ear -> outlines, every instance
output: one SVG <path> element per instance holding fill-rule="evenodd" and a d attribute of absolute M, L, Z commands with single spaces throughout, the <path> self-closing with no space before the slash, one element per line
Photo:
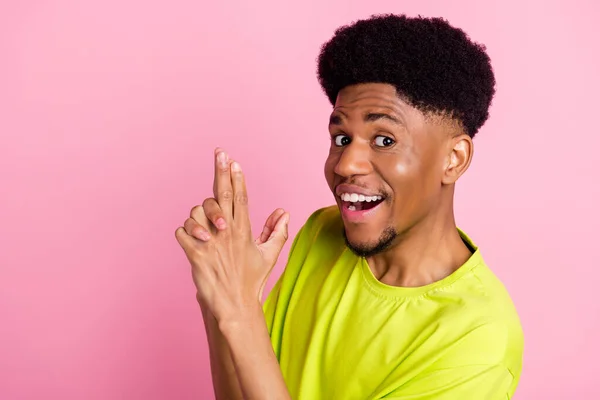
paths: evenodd
<path fill-rule="evenodd" d="M 446 161 L 441 182 L 446 185 L 454 184 L 468 168 L 471 162 L 473 154 L 473 142 L 471 137 L 463 133 L 449 139 L 448 143 Z"/>

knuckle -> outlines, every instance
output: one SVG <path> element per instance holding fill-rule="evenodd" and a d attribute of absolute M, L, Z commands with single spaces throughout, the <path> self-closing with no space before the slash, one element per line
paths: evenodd
<path fill-rule="evenodd" d="M 204 207 L 201 205 L 197 205 L 193 207 L 190 212 L 190 218 L 194 218 L 195 216 L 199 216 L 204 214 Z"/>
<path fill-rule="evenodd" d="M 233 199 L 233 192 L 230 190 L 224 190 L 219 193 L 219 198 L 224 200 L 229 201 Z"/>
<path fill-rule="evenodd" d="M 242 205 L 247 205 L 248 203 L 248 197 L 246 193 L 244 192 L 240 192 L 235 195 L 235 203 Z"/>
<path fill-rule="evenodd" d="M 196 247 L 190 251 L 189 259 L 190 258 L 191 265 L 196 269 L 197 269 L 200 261 L 202 258 L 202 253 L 200 249 Z"/>
<path fill-rule="evenodd" d="M 182 232 L 184 229 L 185 228 L 180 227 L 176 228 L 176 229 L 174 233 L 176 238 L 179 239 L 181 237 L 182 233 Z"/>
<path fill-rule="evenodd" d="M 223 230 L 218 233 L 218 237 L 223 238 L 221 239 L 227 240 L 230 238 L 231 234 L 231 229 L 227 229 Z"/>
<path fill-rule="evenodd" d="M 217 202 L 215 198 L 209 197 L 210 198 L 206 198 L 203 202 L 203 208 L 206 209 L 210 209 L 216 205 L 217 205 Z"/>
<path fill-rule="evenodd" d="M 214 198 L 210 198 L 205 200 L 204 211 L 205 211 L 205 215 L 207 219 L 213 222 L 216 222 L 216 220 L 224 216 L 221 209 L 217 202 Z"/>
<path fill-rule="evenodd" d="M 254 240 L 252 233 L 246 230 L 241 230 L 239 234 L 242 239 L 248 242 L 253 242 Z"/>

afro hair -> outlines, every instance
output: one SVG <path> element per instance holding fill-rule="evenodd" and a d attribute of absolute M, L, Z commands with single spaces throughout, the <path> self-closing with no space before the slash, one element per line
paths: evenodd
<path fill-rule="evenodd" d="M 453 27 L 443 18 L 408 17 L 404 15 L 387 14 L 374 16 L 337 29 L 334 36 L 322 46 L 318 59 L 318 79 L 331 104 L 335 104 L 338 92 L 347 86 L 362 83 L 385 83 L 393 85 L 404 100 L 424 113 L 430 113 L 447 116 L 459 122 L 469 136 L 473 137 L 489 116 L 488 110 L 495 92 L 495 79 L 489 58 L 483 45 L 472 42 L 464 31 Z"/>

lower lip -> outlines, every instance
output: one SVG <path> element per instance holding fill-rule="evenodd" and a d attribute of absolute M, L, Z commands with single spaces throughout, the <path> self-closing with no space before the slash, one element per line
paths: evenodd
<path fill-rule="evenodd" d="M 367 210 L 354 211 L 348 209 L 348 202 L 342 202 L 340 207 L 342 216 L 342 218 L 346 221 L 354 223 L 368 222 L 378 211 L 381 208 L 384 201 L 379 203 L 379 204 L 372 208 Z"/>

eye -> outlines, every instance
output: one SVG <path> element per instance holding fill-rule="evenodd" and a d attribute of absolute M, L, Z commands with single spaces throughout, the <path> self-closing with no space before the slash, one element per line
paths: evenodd
<path fill-rule="evenodd" d="M 376 146 L 381 147 L 388 147 L 392 146 L 395 142 L 394 140 L 386 136 L 377 136 L 375 140 L 375 142 Z"/>
<path fill-rule="evenodd" d="M 348 145 L 351 141 L 349 137 L 348 136 L 343 134 L 338 134 L 340 135 L 335 135 L 333 138 L 333 140 L 336 146 L 340 147 Z"/>

